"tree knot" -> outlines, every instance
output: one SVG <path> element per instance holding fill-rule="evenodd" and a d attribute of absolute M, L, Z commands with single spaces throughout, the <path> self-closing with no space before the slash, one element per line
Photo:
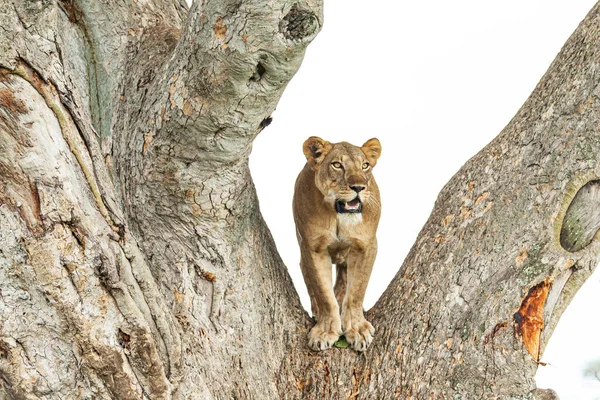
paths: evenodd
<path fill-rule="evenodd" d="M 311 11 L 303 10 L 299 8 L 297 3 L 292 6 L 292 7 L 286 16 L 281 20 L 279 28 L 281 33 L 283 34 L 286 39 L 293 40 L 300 40 L 309 37 L 317 32 L 318 28 L 318 20 L 315 14 Z"/>

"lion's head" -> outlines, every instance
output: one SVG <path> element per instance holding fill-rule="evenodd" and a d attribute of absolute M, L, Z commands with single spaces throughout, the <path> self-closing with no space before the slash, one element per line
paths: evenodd
<path fill-rule="evenodd" d="M 363 204 L 368 206 L 371 193 L 369 185 L 372 179 L 372 171 L 381 153 L 381 145 L 378 139 L 374 138 L 369 140 L 360 147 L 355 146 L 346 142 L 336 143 L 330 143 L 318 137 L 312 136 L 304 142 L 303 149 L 309 165 L 315 173 L 315 184 L 324 197 L 325 201 L 333 207 L 338 214 L 360 214 L 363 210 Z"/>

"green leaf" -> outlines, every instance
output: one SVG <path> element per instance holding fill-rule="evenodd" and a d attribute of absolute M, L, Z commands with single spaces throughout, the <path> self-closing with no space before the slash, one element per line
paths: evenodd
<path fill-rule="evenodd" d="M 345 336 L 342 335 L 334 344 L 334 347 L 341 348 L 345 348 L 349 347 L 349 344 L 346 340 Z"/>

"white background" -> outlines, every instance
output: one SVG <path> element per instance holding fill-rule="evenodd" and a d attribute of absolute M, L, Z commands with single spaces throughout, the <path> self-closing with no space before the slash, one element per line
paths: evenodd
<path fill-rule="evenodd" d="M 333 142 L 347 141 L 359 146 L 371 137 L 379 137 L 383 147 L 382 156 L 374 171 L 382 193 L 383 213 L 378 235 L 379 252 L 365 302 L 366 310 L 371 307 L 397 271 L 429 214 L 440 189 L 461 166 L 502 130 L 523 103 L 567 39 L 594 4 L 592 0 L 449 1 L 347 0 L 326 0 L 324 29 L 309 47 L 303 66 L 289 85 L 274 115 L 274 121 L 256 140 L 250 162 L 263 213 L 305 306 L 309 309 L 309 301 L 299 268 L 299 260 L 291 209 L 294 180 L 305 162 L 301 147 L 307 136 L 316 135 Z M 600 299 L 600 277 L 597 273 L 590 279 L 564 315 L 543 357 L 548 366 L 538 368 L 538 386 L 555 388 L 563 400 L 600 398 L 600 384 L 583 378 L 581 372 L 587 361 L 600 358 L 600 326 L 597 309 Z"/>

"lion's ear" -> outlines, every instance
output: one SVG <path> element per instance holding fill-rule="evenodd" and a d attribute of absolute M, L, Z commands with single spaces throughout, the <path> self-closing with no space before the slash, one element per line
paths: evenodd
<path fill-rule="evenodd" d="M 381 154 L 381 144 L 377 138 L 370 139 L 362 145 L 361 149 L 366 156 L 370 163 L 373 168 L 376 165 L 377 161 Z"/>
<path fill-rule="evenodd" d="M 303 151 L 309 165 L 313 169 L 321 163 L 327 154 L 332 148 L 332 144 L 318 137 L 312 136 L 305 141 L 303 145 Z"/>

